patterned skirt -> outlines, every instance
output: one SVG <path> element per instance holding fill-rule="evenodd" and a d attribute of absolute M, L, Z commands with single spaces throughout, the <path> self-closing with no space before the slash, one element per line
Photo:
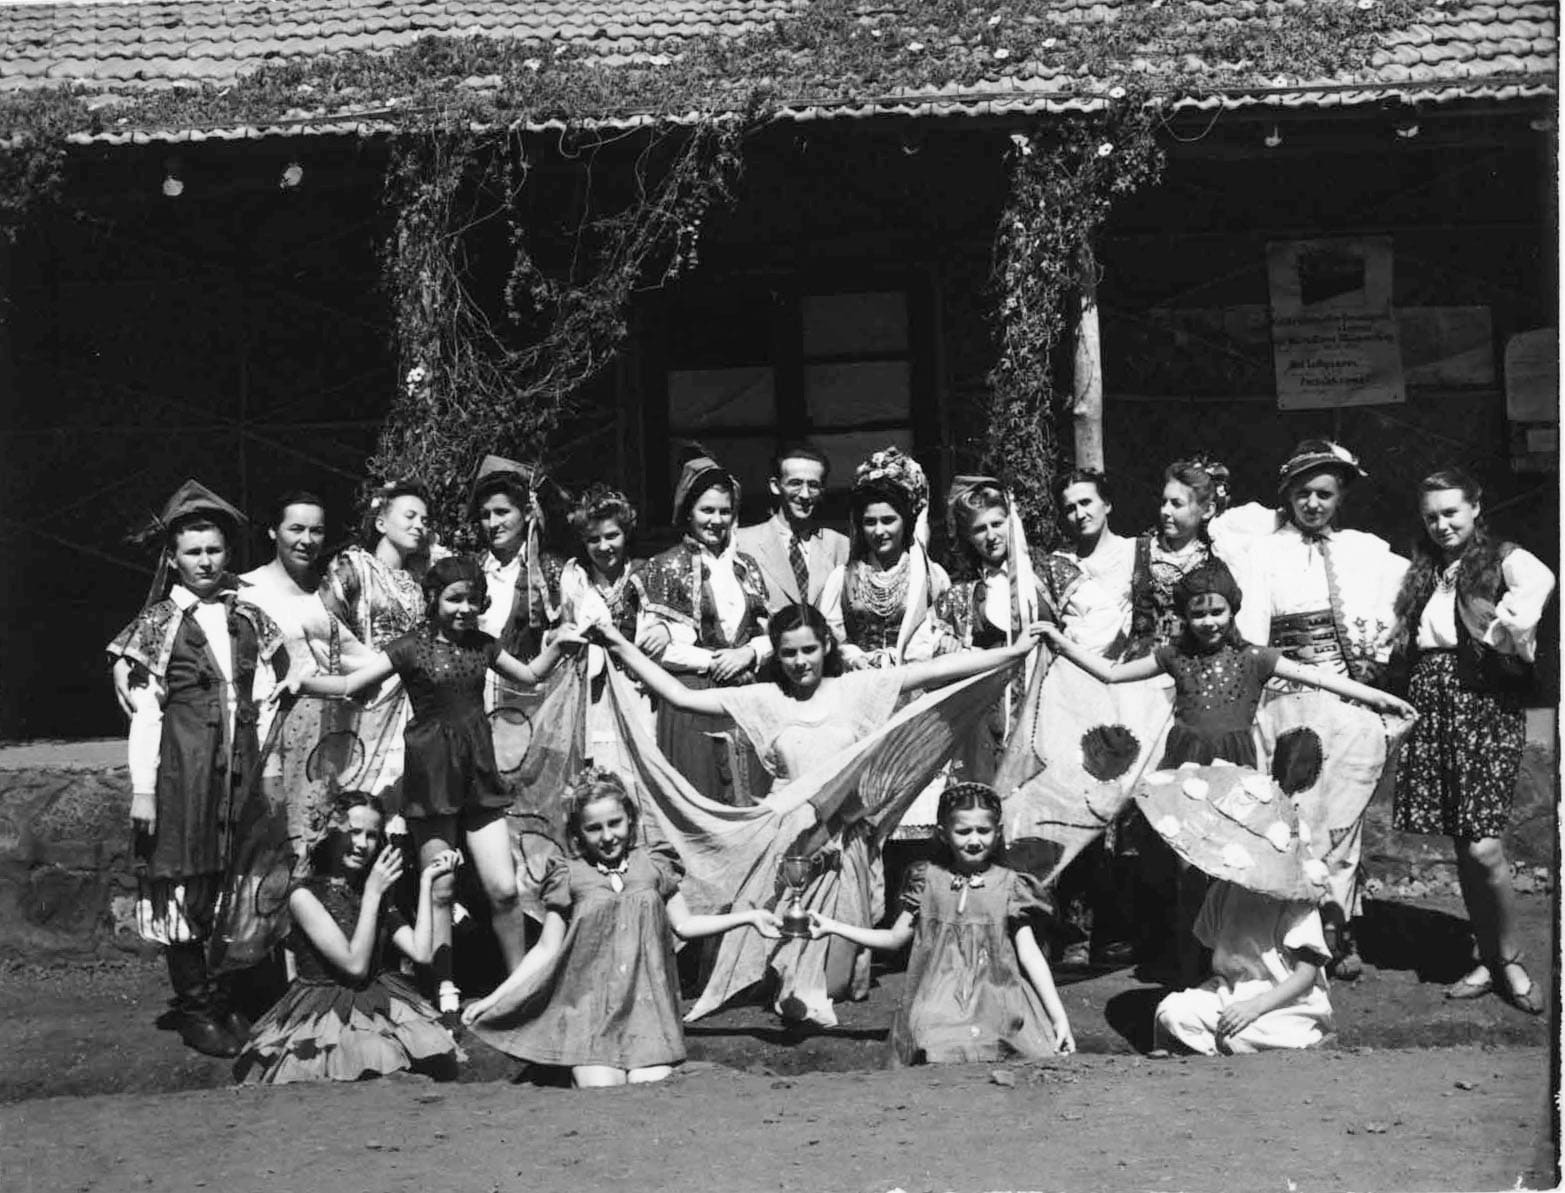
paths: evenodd
<path fill-rule="evenodd" d="M 359 989 L 333 983 L 296 980 L 280 1001 L 254 1026 L 246 1047 L 236 1063 L 235 1076 L 240 1083 L 288 1083 L 306 1081 L 355 1081 L 401 1071 L 411 1071 L 441 1078 L 453 1077 L 457 1062 L 466 1059 L 432 1007 L 401 974 L 387 970 Z"/>
<path fill-rule="evenodd" d="M 1515 697 L 1466 689 L 1458 681 L 1456 652 L 1445 650 L 1422 652 L 1413 668 L 1408 698 L 1421 715 L 1405 742 L 1397 772 L 1393 825 L 1400 831 L 1474 839 L 1502 837 L 1508 826 L 1525 735 L 1525 714 Z"/>

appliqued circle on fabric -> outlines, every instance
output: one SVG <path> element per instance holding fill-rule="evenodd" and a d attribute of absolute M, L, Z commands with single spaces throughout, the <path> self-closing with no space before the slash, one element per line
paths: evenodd
<path fill-rule="evenodd" d="M 518 707 L 501 705 L 490 714 L 491 733 L 497 769 L 503 774 L 509 774 L 518 770 L 527 756 L 533 737 L 533 724 L 526 711 Z"/>
<path fill-rule="evenodd" d="M 340 789 L 352 790 L 359 777 L 359 771 L 366 761 L 366 752 L 363 742 L 355 732 L 346 729 L 332 732 L 323 736 L 312 750 L 306 761 L 306 777 L 313 782 L 334 782 Z"/>
<path fill-rule="evenodd" d="M 1121 725 L 1099 725 L 1088 731 L 1081 739 L 1083 766 L 1089 775 L 1102 781 L 1110 781 L 1120 778 L 1130 770 L 1141 750 L 1141 744 L 1132 731 Z"/>
<path fill-rule="evenodd" d="M 1287 731 L 1279 736 L 1272 761 L 1272 776 L 1286 793 L 1293 795 L 1312 787 L 1320 777 L 1324 761 L 1324 754 L 1321 739 L 1313 729 L 1301 726 Z"/>

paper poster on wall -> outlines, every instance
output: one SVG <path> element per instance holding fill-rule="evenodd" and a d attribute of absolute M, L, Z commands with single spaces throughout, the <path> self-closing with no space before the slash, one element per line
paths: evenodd
<path fill-rule="evenodd" d="M 1267 247 L 1274 368 L 1279 409 L 1301 409 L 1402 403 L 1406 398 L 1398 331 L 1392 308 L 1392 244 L 1388 238 L 1342 238 L 1274 243 Z"/>

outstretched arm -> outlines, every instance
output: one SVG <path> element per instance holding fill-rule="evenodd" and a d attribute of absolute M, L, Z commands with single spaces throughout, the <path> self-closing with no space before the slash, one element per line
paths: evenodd
<path fill-rule="evenodd" d="M 1305 684 L 1369 706 L 1382 711 L 1411 718 L 1417 715 L 1412 705 L 1395 695 L 1315 667 L 1284 658 L 1278 658 L 1273 673 L 1279 679 Z"/>
<path fill-rule="evenodd" d="M 390 676 L 395 669 L 385 652 L 376 652 L 367 662 L 349 674 L 341 676 L 301 675 L 296 673 L 289 676 L 274 689 L 268 700 L 275 703 L 285 694 L 297 694 L 345 697 L 374 686 Z"/>
<path fill-rule="evenodd" d="M 780 939 L 780 924 L 774 913 L 764 908 L 755 908 L 720 914 L 696 915 L 691 912 L 682 894 L 676 891 L 667 901 L 666 909 L 672 931 L 682 939 L 687 940 L 723 934 L 736 928 L 747 926 L 752 927 L 762 936 L 769 939 Z"/>
<path fill-rule="evenodd" d="M 1015 933 L 1014 943 L 1021 968 L 1037 992 L 1053 1028 L 1055 1046 L 1062 1053 L 1075 1052 L 1075 1044 L 1067 1017 L 1053 980 L 1051 970 L 1037 942 L 1031 926 L 1024 923 Z"/>
<path fill-rule="evenodd" d="M 526 954 L 523 960 L 501 985 L 487 997 L 473 1002 L 463 1011 L 462 1018 L 465 1024 L 471 1025 L 479 1019 L 496 1011 L 506 1011 L 519 1004 L 535 992 L 541 982 L 546 978 L 558 956 L 565 936 L 566 922 L 558 911 L 547 910 L 539 941 Z"/>
<path fill-rule="evenodd" d="M 1019 660 L 1036 647 L 1042 632 L 1042 623 L 1034 623 L 1013 644 L 982 651 L 963 651 L 938 657 L 924 662 L 907 664 L 896 669 L 903 690 L 936 687 L 982 673 Z"/>
<path fill-rule="evenodd" d="M 601 624 L 594 628 L 609 649 L 622 660 L 628 669 L 662 700 L 672 706 L 685 711 L 710 715 L 721 715 L 724 711 L 718 691 L 711 689 L 696 690 L 687 688 L 633 644 L 612 624 Z"/>
<path fill-rule="evenodd" d="M 499 651 L 492 665 L 494 671 L 515 683 L 525 687 L 535 687 L 542 683 L 562 659 L 565 647 L 581 645 L 586 641 L 574 625 L 565 625 L 551 632 L 546 643 L 535 658 L 529 662 L 523 662 L 504 650 Z"/>
<path fill-rule="evenodd" d="M 1085 649 L 1071 640 L 1056 626 L 1047 623 L 1043 632 L 1044 636 L 1055 650 L 1074 664 L 1104 683 L 1121 683 L 1150 679 L 1164 672 L 1154 655 L 1115 664 Z"/>
<path fill-rule="evenodd" d="M 914 929 L 914 913 L 904 909 L 889 929 L 875 929 L 846 923 L 823 916 L 813 911 L 809 913 L 811 939 L 817 939 L 829 935 L 835 935 L 866 948 L 878 951 L 896 951 L 906 946 L 912 940 Z"/>

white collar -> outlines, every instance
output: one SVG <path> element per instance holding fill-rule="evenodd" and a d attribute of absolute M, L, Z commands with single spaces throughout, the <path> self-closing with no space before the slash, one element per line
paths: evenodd
<path fill-rule="evenodd" d="M 169 597 L 182 612 L 187 612 L 192 608 L 204 603 L 192 591 L 182 584 L 175 583 L 170 590 Z M 236 594 L 236 590 L 229 588 L 221 588 L 215 595 L 218 599 L 208 603 L 217 603 L 224 597 Z"/>
<path fill-rule="evenodd" d="M 484 553 L 482 568 L 486 574 L 494 574 L 503 575 L 509 572 L 514 571 L 524 564 L 526 560 L 526 550 L 525 545 L 514 555 L 509 563 L 502 564 L 492 550 Z"/>

